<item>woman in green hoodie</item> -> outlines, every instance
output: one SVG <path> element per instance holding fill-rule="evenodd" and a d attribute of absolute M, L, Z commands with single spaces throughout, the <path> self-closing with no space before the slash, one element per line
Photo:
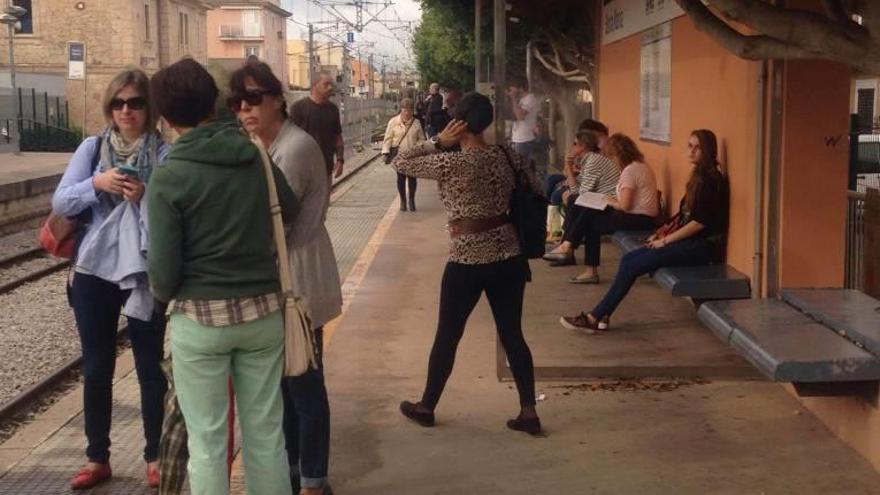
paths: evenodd
<path fill-rule="evenodd" d="M 149 271 L 153 295 L 169 305 L 173 369 L 178 398 L 188 429 L 190 487 L 194 495 L 221 495 L 229 493 L 226 462 L 226 442 L 228 401 L 227 378 L 232 376 L 242 428 L 247 486 L 253 495 L 286 495 L 291 493 L 282 428 L 282 406 L 280 388 L 283 347 L 283 325 L 280 311 L 278 270 L 272 248 L 272 227 L 268 201 L 268 188 L 258 150 L 235 125 L 212 121 L 218 90 L 211 75 L 193 59 L 184 59 L 154 74 L 150 84 L 160 114 L 181 136 L 169 152 L 167 160 L 154 171 L 148 197 L 151 234 Z M 296 211 L 296 199 L 280 172 L 275 170 L 283 213 L 289 219 Z"/>

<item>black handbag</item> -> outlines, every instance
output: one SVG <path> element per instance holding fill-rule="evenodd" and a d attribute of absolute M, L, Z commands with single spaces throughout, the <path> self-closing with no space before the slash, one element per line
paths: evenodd
<path fill-rule="evenodd" d="M 541 258 L 545 253 L 547 210 L 548 200 L 540 193 L 532 189 L 526 180 L 521 177 L 521 171 L 516 169 L 508 152 L 503 146 L 499 146 L 504 153 L 508 163 L 514 175 L 515 185 L 510 198 L 509 216 L 517 231 L 522 254 L 527 258 Z"/>

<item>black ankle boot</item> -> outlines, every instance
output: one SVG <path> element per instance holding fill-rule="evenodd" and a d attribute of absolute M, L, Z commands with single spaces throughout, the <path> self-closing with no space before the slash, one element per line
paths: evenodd
<path fill-rule="evenodd" d="M 433 427 L 435 424 L 434 412 L 425 412 L 418 410 L 419 403 L 414 403 L 407 401 L 403 401 L 400 405 L 400 410 L 404 416 L 424 427 Z"/>
<path fill-rule="evenodd" d="M 400 211 L 405 212 L 407 211 L 407 204 L 405 200 L 406 199 L 401 198 L 400 203 Z"/>
<path fill-rule="evenodd" d="M 414 202 L 414 197 L 411 197 L 409 200 L 409 209 L 410 211 L 414 212 L 416 211 L 415 200 Z"/>
<path fill-rule="evenodd" d="M 538 417 L 530 418 L 524 418 L 521 416 L 507 421 L 507 427 L 512 430 L 525 432 L 533 436 L 537 436 L 541 434 L 541 424 Z"/>

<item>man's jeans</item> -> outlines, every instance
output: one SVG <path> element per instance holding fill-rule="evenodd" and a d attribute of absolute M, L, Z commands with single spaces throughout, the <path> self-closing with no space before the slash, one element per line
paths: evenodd
<path fill-rule="evenodd" d="M 283 423 L 293 492 L 297 494 L 300 488 L 319 488 L 325 486 L 328 472 L 330 433 L 330 418 L 329 403 L 325 386 L 322 355 L 323 339 L 323 328 L 317 328 L 315 332 L 319 365 L 318 369 L 310 369 L 303 375 L 296 377 L 283 377 L 282 382 L 282 392 L 284 407 L 284 418 Z"/>
<path fill-rule="evenodd" d="M 533 139 L 532 141 L 522 142 L 513 142 L 512 147 L 515 152 L 521 155 L 525 164 L 530 167 L 535 167 L 536 174 L 540 181 L 544 181 L 547 175 L 546 164 L 539 165 L 535 163 L 534 156 L 536 152 L 537 142 Z"/>

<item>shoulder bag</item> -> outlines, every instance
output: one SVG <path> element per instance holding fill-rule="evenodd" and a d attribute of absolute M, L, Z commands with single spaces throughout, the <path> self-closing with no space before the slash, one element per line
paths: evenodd
<path fill-rule="evenodd" d="M 279 273 L 282 290 L 282 307 L 284 323 L 284 357 L 283 376 L 300 376 L 309 370 L 319 368 L 315 350 L 315 341 L 308 312 L 302 300 L 294 295 L 292 287 L 292 275 L 280 206 L 271 162 L 265 148 L 258 139 L 251 138 L 260 153 L 268 185 L 270 209 L 273 225 L 273 233 L 278 259 Z"/>
<path fill-rule="evenodd" d="M 547 201 L 544 196 L 532 190 L 527 181 L 521 177 L 521 171 L 515 168 L 511 157 L 506 148 L 499 145 L 514 176 L 515 184 L 510 200 L 509 213 L 511 221 L 516 228 L 522 253 L 527 258 L 541 258 L 545 252 L 547 207 Z"/>
<path fill-rule="evenodd" d="M 407 126 L 403 135 L 398 142 L 396 146 L 392 146 L 389 151 L 389 152 L 385 157 L 385 164 L 390 164 L 399 151 L 399 148 L 403 141 L 406 137 L 416 118 L 413 118 Z"/>

